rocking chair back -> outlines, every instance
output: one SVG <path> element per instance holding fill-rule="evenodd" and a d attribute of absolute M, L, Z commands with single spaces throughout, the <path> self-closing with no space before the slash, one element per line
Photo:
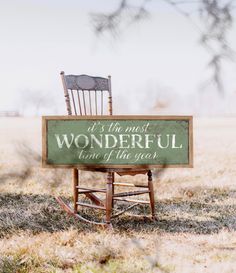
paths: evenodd
<path fill-rule="evenodd" d="M 64 72 L 61 72 L 61 76 L 64 89 L 64 93 L 65 97 L 68 115 L 112 115 L 112 102 L 111 81 L 111 77 L 106 78 L 89 76 L 87 75 L 65 75 Z M 105 101 L 108 101 L 108 105 L 105 104 Z"/>
<path fill-rule="evenodd" d="M 79 181 L 79 172 L 77 168 L 73 168 L 74 201 L 74 208 L 72 209 L 67 205 L 63 201 L 61 198 L 57 198 L 58 201 L 63 208 L 69 213 L 80 219 L 93 224 L 100 224 L 110 226 L 111 224 L 112 211 L 114 206 L 114 201 L 131 202 L 136 203 L 127 208 L 129 209 L 138 204 L 150 204 L 152 217 L 155 218 L 154 198 L 154 194 L 152 180 L 152 172 L 148 169 L 140 170 L 134 169 L 128 170 L 120 169 L 100 170 L 107 172 L 107 181 L 105 189 L 100 189 L 81 187 Z M 66 105 L 68 115 L 112 115 L 112 102 L 111 77 L 106 78 L 89 76 L 87 75 L 67 75 L 63 72 L 61 72 L 61 77 L 63 86 Z M 88 220 L 78 213 L 78 206 L 83 206 L 106 211 L 106 221 L 101 223 Z M 147 174 L 148 178 L 148 185 L 140 185 L 128 183 L 114 183 L 114 174 L 115 172 L 120 175 L 126 175 Z M 114 193 L 114 186 L 146 188 L 145 190 L 134 191 L 132 192 Z M 149 194 L 150 202 L 146 201 L 126 199 L 126 196 L 140 195 L 141 194 Z M 79 202 L 78 195 L 83 194 L 91 200 L 93 204 Z M 106 194 L 105 200 L 102 200 L 95 195 L 97 192 Z M 88 169 L 91 171 L 99 171 L 92 169 Z M 120 212 L 117 216 L 121 214 Z"/>

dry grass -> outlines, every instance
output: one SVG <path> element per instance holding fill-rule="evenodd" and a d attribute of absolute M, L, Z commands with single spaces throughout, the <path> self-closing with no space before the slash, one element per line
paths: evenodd
<path fill-rule="evenodd" d="M 41 144 L 40 139 L 40 119 L 1 118 L 0 125 L 6 129 L 0 136 L 0 247 L 0 272 L 146 272 L 235 272 L 236 264 L 236 191 L 235 183 L 236 171 L 236 143 L 234 139 L 236 134 L 236 118 L 208 119 L 196 119 L 194 131 L 195 165 L 194 169 L 168 169 L 163 173 L 155 172 L 155 181 L 156 205 L 158 221 L 153 222 L 147 217 L 134 217 L 127 215 L 114 219 L 114 230 L 110 232 L 81 222 L 69 217 L 63 212 L 55 201 L 54 196 L 59 194 L 64 196 L 69 202 L 71 198 L 70 172 L 65 170 L 55 170 L 41 169 L 38 156 Z M 104 180 L 103 174 L 82 172 L 82 177 L 86 184 L 102 184 Z M 149 207 L 143 206 L 134 208 L 131 213 L 148 215 Z M 124 178 L 130 180 L 138 180 L 141 184 L 146 179 L 142 176 Z M 90 218 L 95 219 L 102 215 L 86 210 L 85 212 L 90 214 Z"/>

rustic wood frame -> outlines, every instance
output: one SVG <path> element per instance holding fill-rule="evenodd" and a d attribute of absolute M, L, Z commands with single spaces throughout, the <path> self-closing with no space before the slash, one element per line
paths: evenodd
<path fill-rule="evenodd" d="M 113 171 L 113 169 L 134 169 L 138 170 L 142 169 L 159 168 L 193 168 L 193 116 L 173 116 L 139 115 L 107 115 L 99 116 L 95 116 L 43 116 L 42 119 L 42 166 L 48 168 L 77 168 L 83 170 L 95 170 L 93 169 L 108 171 Z M 110 164 L 102 165 L 83 165 L 79 164 L 61 165 L 52 165 L 47 163 L 47 121 L 50 120 L 128 120 L 126 119 L 135 120 L 185 120 L 189 122 L 189 144 L 188 148 L 189 152 L 189 164 L 176 164 L 142 165 L 108 165 Z"/>

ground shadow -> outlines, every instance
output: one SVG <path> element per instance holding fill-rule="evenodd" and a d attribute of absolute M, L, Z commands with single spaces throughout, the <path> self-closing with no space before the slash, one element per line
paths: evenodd
<path fill-rule="evenodd" d="M 76 228 L 82 231 L 88 230 L 92 230 L 92 228 L 85 224 L 80 222 L 72 217 L 68 217 L 68 213 L 67 215 L 64 211 L 63 212 L 53 196 L 44 194 L 8 194 L 0 194 L 0 237 L 6 236 L 21 231 L 30 231 L 34 233 L 38 233 L 43 231 L 52 232 L 66 230 L 72 227 Z"/>
<path fill-rule="evenodd" d="M 116 225 L 120 226 L 120 228 L 126 230 L 130 229 L 135 230 L 149 231 L 160 230 L 173 233 L 184 233 L 207 234 L 216 233 L 223 229 L 236 230 L 236 190 L 222 189 L 215 188 L 215 189 L 192 188 L 191 193 L 191 198 L 190 198 L 183 194 L 183 198 L 178 198 L 168 199 L 156 202 L 157 221 L 152 221 L 146 217 L 140 218 L 132 218 L 132 222 L 126 221 L 123 218 L 117 219 Z M 136 208 L 136 213 L 148 214 L 149 209 L 146 205 L 145 207 Z"/>
<path fill-rule="evenodd" d="M 211 190 L 205 190 L 203 195 L 197 193 L 194 197 L 190 198 L 182 197 L 184 198 L 162 200 L 156 202 L 157 220 L 152 222 L 147 216 L 134 217 L 133 214 L 149 215 L 149 206 L 141 206 L 137 207 L 130 212 L 131 216 L 123 215 L 117 218 L 113 219 L 113 225 L 116 231 L 137 231 L 148 232 L 157 231 L 205 234 L 216 233 L 223 229 L 236 230 L 236 202 L 232 202 L 236 197 L 236 191 L 230 190 Z M 53 196 L 42 194 L 0 194 L 0 236 L 2 237 L 13 234 L 20 231 L 30 231 L 33 233 L 38 233 L 43 231 L 52 232 L 56 231 L 67 230 L 72 227 L 77 229 L 82 232 L 94 231 L 98 228 L 77 220 L 65 213 L 60 207 Z M 97 214 L 88 210 L 86 212 L 91 220 L 96 220 Z M 230 198 L 231 202 L 226 202 Z"/>

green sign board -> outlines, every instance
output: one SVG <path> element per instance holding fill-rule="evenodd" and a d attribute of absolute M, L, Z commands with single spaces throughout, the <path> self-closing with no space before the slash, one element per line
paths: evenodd
<path fill-rule="evenodd" d="M 192 167 L 193 163 L 192 146 L 193 146 L 192 133 L 192 117 L 188 116 L 59 116 L 51 117 L 43 117 L 43 166 L 50 167 L 109 168 L 139 168 L 179 167 Z"/>

